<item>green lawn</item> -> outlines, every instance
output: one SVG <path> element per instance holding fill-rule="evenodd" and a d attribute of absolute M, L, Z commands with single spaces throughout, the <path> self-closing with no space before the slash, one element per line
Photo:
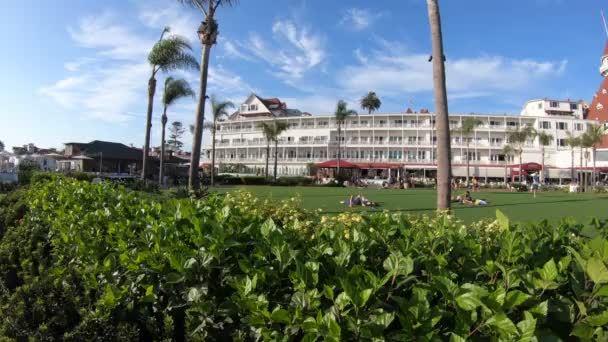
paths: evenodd
<path fill-rule="evenodd" d="M 314 209 L 320 208 L 327 213 L 336 213 L 349 210 L 364 211 L 378 211 L 387 210 L 411 213 L 432 212 L 435 207 L 436 195 L 434 190 L 419 189 L 411 190 L 364 189 L 317 187 L 281 187 L 259 186 L 236 186 L 215 188 L 219 192 L 223 192 L 239 190 L 246 190 L 262 198 L 268 198 L 278 200 L 296 196 L 300 197 L 305 208 Z M 513 220 L 523 222 L 540 220 L 546 218 L 553 222 L 568 216 L 573 217 L 581 223 L 587 223 L 592 216 L 601 219 L 608 219 L 608 194 L 572 194 L 557 192 L 538 193 L 535 199 L 531 193 L 491 192 L 475 192 L 472 197 L 486 199 L 491 204 L 483 207 L 470 207 L 454 202 L 453 207 L 457 216 L 468 222 L 487 217 L 495 217 L 495 210 L 500 209 Z M 338 202 L 346 199 L 350 194 L 361 194 L 380 204 L 377 208 L 350 208 Z"/>

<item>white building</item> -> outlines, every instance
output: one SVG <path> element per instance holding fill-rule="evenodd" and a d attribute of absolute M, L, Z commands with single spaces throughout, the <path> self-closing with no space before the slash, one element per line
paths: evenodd
<path fill-rule="evenodd" d="M 541 99 L 526 102 L 520 115 L 450 114 L 450 129 L 457 128 L 466 117 L 473 116 L 482 122 L 469 137 L 453 133 L 451 142 L 454 177 L 466 176 L 466 142 L 469 142 L 470 175 L 484 179 L 501 179 L 515 175 L 519 166 L 519 161 L 511 155 L 505 156 L 501 150 L 507 144 L 510 130 L 528 125 L 539 131 L 546 131 L 554 137 L 552 143 L 545 147 L 545 177 L 557 180 L 571 179 L 572 151 L 566 143 L 567 133 L 577 136 L 585 132 L 588 125 L 595 122 L 583 119 L 586 109 L 584 101 Z M 320 163 L 337 158 L 337 128 L 335 119 L 331 116 L 315 116 L 290 109 L 278 99 L 264 99 L 252 94 L 228 120 L 221 123 L 216 138 L 216 167 L 224 168 L 228 165 L 238 166 L 250 173 L 264 174 L 265 165 L 266 141 L 259 127 L 261 122 L 272 120 L 285 121 L 289 128 L 280 137 L 278 147 L 278 175 L 308 175 L 308 163 Z M 423 111 L 419 113 L 409 111 L 404 113 L 364 114 L 348 118 L 342 127 L 342 159 L 359 165 L 365 175 L 374 176 L 378 170 L 397 169 L 409 172 L 433 172 L 436 168 L 436 145 L 434 114 Z M 541 159 L 541 149 L 536 138 L 523 146 L 522 163 L 537 163 L 525 166 L 538 169 Z M 211 156 L 210 146 L 205 146 L 204 162 L 209 164 Z M 273 172 L 274 143 L 271 145 L 269 174 Z M 577 148 L 574 152 L 574 166 L 579 167 L 580 152 Z M 592 164 L 591 156 L 585 155 L 588 166 Z M 608 164 L 598 162 L 597 166 L 604 167 Z"/>

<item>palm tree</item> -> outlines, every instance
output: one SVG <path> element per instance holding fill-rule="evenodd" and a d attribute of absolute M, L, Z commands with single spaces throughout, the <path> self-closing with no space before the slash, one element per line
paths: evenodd
<path fill-rule="evenodd" d="M 216 136 L 218 126 L 218 122 L 222 120 L 229 115 L 228 109 L 234 108 L 234 104 L 229 101 L 218 101 L 213 95 L 211 98 L 212 121 L 209 128 L 210 128 L 212 135 L 212 150 L 210 182 L 211 186 L 214 185 L 215 163 Z"/>
<path fill-rule="evenodd" d="M 194 97 L 195 94 L 185 79 L 176 79 L 169 77 L 165 79 L 163 96 L 162 101 L 164 108 L 161 120 L 162 129 L 161 138 L 161 153 L 160 160 L 159 183 L 161 186 L 163 183 L 165 148 L 166 143 L 165 140 L 165 129 L 167 121 L 167 109 L 179 99 L 186 97 Z"/>
<path fill-rule="evenodd" d="M 274 182 L 276 183 L 277 178 L 278 160 L 278 138 L 284 131 L 288 129 L 287 122 L 274 120 L 269 122 L 263 122 L 261 125 L 262 132 L 267 141 L 266 154 L 266 161 L 265 178 L 268 179 L 269 162 L 270 146 L 270 142 L 274 142 L 275 146 L 274 157 Z"/>
<path fill-rule="evenodd" d="M 230 6 L 236 4 L 239 0 L 176 0 L 183 4 L 189 5 L 201 11 L 204 16 L 204 20 L 198 28 L 198 34 L 203 46 L 202 57 L 202 63 L 200 69 L 200 82 L 199 97 L 195 117 L 195 126 L 193 139 L 189 173 L 189 190 L 197 190 L 200 186 L 198 170 L 200 159 L 205 111 L 205 101 L 207 97 L 206 91 L 207 87 L 208 67 L 211 47 L 217 42 L 217 37 L 219 33 L 217 21 L 215 19 L 216 12 L 219 6 L 226 5 Z"/>
<path fill-rule="evenodd" d="M 591 143 L 592 154 L 593 164 L 593 170 L 592 183 L 595 185 L 597 181 L 596 166 L 596 152 L 597 144 L 601 144 L 603 137 L 607 133 L 605 127 L 599 124 L 593 124 L 588 127 L 587 135 L 588 133 L 588 138 Z"/>
<path fill-rule="evenodd" d="M 522 162 L 523 148 L 527 141 L 529 139 L 534 136 L 534 129 L 530 126 L 526 126 L 523 128 L 517 128 L 509 133 L 509 140 L 513 148 L 514 153 L 518 155 L 519 163 L 519 182 L 522 182 L 523 173 L 522 166 Z"/>
<path fill-rule="evenodd" d="M 375 92 L 374 92 L 369 91 L 367 95 L 363 97 L 360 101 L 361 108 L 368 111 L 369 114 L 379 109 L 381 105 L 381 101 L 377 96 Z"/>
<path fill-rule="evenodd" d="M 565 141 L 567 145 L 571 148 L 571 181 L 574 181 L 575 177 L 574 164 L 574 149 L 579 146 L 580 146 L 581 142 L 581 141 L 580 137 L 576 137 L 574 136 L 569 132 L 567 132 L 567 136 Z"/>
<path fill-rule="evenodd" d="M 338 149 L 337 154 L 337 174 L 339 177 L 340 173 L 341 147 L 341 130 L 342 126 L 347 118 L 357 114 L 355 110 L 350 110 L 347 108 L 347 104 L 344 100 L 339 100 L 337 104 L 335 113 L 334 114 L 337 126 Z"/>
<path fill-rule="evenodd" d="M 473 133 L 476 128 L 482 124 L 482 120 L 471 117 L 466 117 L 462 122 L 461 126 L 452 130 L 454 134 L 455 133 L 460 134 L 462 140 L 462 136 L 467 136 L 466 143 L 466 180 L 467 184 L 469 183 L 470 171 L 469 173 L 470 167 L 469 149 L 470 143 L 468 136 Z"/>
<path fill-rule="evenodd" d="M 4 143 L 1 141 L 0 142 L 0 152 L 4 151 L 5 147 Z"/>
<path fill-rule="evenodd" d="M 554 137 L 550 134 L 543 131 L 542 131 L 535 133 L 538 138 L 539 144 L 541 148 L 541 166 L 542 164 L 541 173 L 541 182 L 543 182 L 544 184 L 545 176 L 545 147 L 549 145 L 550 145 L 553 140 Z"/>
<path fill-rule="evenodd" d="M 195 69 L 199 67 L 198 63 L 193 56 L 189 54 L 191 47 L 183 37 L 177 36 L 164 37 L 171 30 L 167 26 L 163 31 L 159 39 L 150 52 L 148 56 L 148 61 L 152 68 L 151 75 L 148 81 L 148 103 L 146 121 L 146 129 L 143 153 L 143 159 L 141 179 L 145 181 L 149 173 L 148 164 L 148 160 L 150 140 L 150 135 L 152 123 L 153 101 L 156 89 L 156 76 L 159 71 L 166 72 L 177 70 Z"/>
<path fill-rule="evenodd" d="M 431 32 L 432 44 L 432 50 L 433 74 L 435 107 L 437 146 L 437 210 L 449 210 L 451 205 L 451 188 L 450 184 L 451 172 L 451 147 L 449 127 L 447 95 L 446 86 L 445 63 L 445 57 L 443 49 L 443 43 L 440 14 L 438 0 L 427 0 L 428 12 Z"/>
<path fill-rule="evenodd" d="M 501 152 L 504 156 L 505 160 L 504 159 L 505 177 L 505 183 L 507 183 L 507 166 L 510 158 L 508 157 L 511 156 L 515 153 L 515 152 L 514 148 L 510 145 L 504 145 L 501 151 Z"/>
<path fill-rule="evenodd" d="M 581 152 L 581 159 L 583 154 L 582 149 L 585 148 L 584 155 L 585 163 L 584 167 L 587 168 L 589 156 L 589 149 L 592 149 L 596 143 L 591 135 L 589 130 L 580 136 Z M 586 171 L 584 171 L 582 176 L 583 180 L 583 192 L 586 192 L 589 179 Z M 581 166 L 582 168 L 582 161 Z M 601 135 L 600 138 L 601 140 Z"/>

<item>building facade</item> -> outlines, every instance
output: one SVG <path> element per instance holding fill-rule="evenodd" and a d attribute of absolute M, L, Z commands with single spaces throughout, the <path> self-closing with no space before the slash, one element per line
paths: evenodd
<path fill-rule="evenodd" d="M 584 119 L 587 109 L 583 101 L 540 99 L 526 102 L 520 115 L 450 114 L 450 128 L 456 130 L 466 117 L 476 117 L 481 123 L 472 134 L 465 136 L 454 132 L 451 137 L 453 175 L 460 178 L 466 176 L 467 144 L 471 176 L 492 179 L 502 179 L 512 176 L 520 163 L 516 156 L 503 154 L 502 149 L 508 143 L 510 131 L 520 127 L 530 126 L 539 131 L 544 131 L 554 136 L 551 144 L 544 147 L 545 177 L 557 180 L 570 179 L 573 159 L 575 168 L 579 166 L 581 151 L 576 148 L 573 152 L 566 142 L 568 134 L 575 136 L 582 135 L 593 121 Z M 221 122 L 216 138 L 216 168 L 228 165 L 237 166 L 249 173 L 264 174 L 267 143 L 259 126 L 264 121 L 273 120 L 286 121 L 288 128 L 278 139 L 278 175 L 307 175 L 309 163 L 320 163 L 338 157 L 338 138 L 336 121 L 332 116 L 292 115 L 275 114 L 263 105 L 268 102 L 252 94 L 227 121 Z M 407 113 L 362 114 L 348 118 L 342 126 L 341 143 L 341 158 L 350 162 L 366 164 L 368 169 L 380 169 L 397 168 L 407 171 L 436 170 L 436 152 L 435 115 L 427 111 L 415 112 L 409 109 Z M 541 148 L 537 138 L 524 143 L 522 163 L 541 163 Z M 209 163 L 211 156 L 210 146 L 205 146 L 204 162 Z M 274 146 L 272 142 L 269 173 L 273 174 Z M 583 151 L 583 160 L 592 166 L 591 156 Z"/>

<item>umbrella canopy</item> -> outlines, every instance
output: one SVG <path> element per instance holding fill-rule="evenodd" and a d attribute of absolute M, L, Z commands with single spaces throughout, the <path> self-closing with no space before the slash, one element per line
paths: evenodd
<path fill-rule="evenodd" d="M 81 160 L 92 160 L 93 158 L 87 156 L 81 155 L 77 155 L 79 156 L 75 156 L 70 159 Z"/>
<path fill-rule="evenodd" d="M 356 164 L 359 168 L 364 169 L 391 169 L 400 168 L 401 166 L 400 164 L 392 163 L 358 163 Z"/>
<path fill-rule="evenodd" d="M 334 160 L 329 160 L 321 163 L 317 163 L 316 166 L 319 168 L 337 168 L 338 163 L 337 159 L 332 159 Z M 345 160 L 340 160 L 340 168 L 347 169 L 355 169 L 359 168 L 357 164 L 352 163 Z"/>

